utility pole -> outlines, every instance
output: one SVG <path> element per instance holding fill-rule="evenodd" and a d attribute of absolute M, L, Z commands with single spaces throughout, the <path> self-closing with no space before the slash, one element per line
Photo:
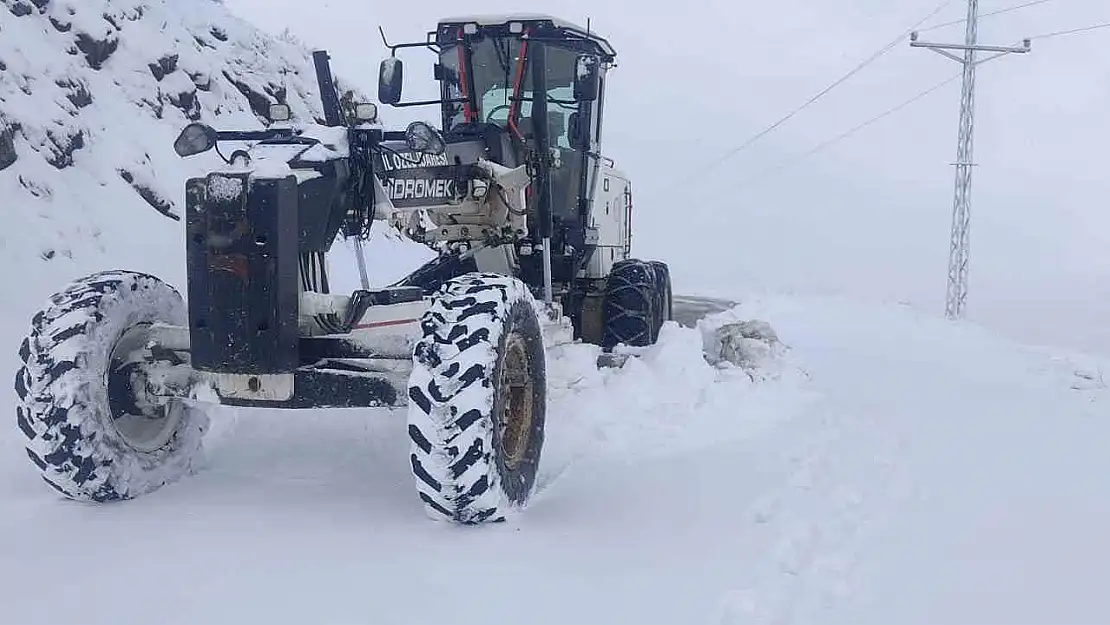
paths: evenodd
<path fill-rule="evenodd" d="M 1011 53 L 1028 53 L 1031 48 L 1030 39 L 1024 39 L 1022 47 L 984 46 L 978 44 L 977 28 L 978 24 L 978 0 L 968 0 L 965 44 L 942 44 L 919 42 L 917 32 L 912 33 L 910 46 L 927 48 L 963 65 L 963 74 L 956 167 L 955 194 L 952 217 L 946 310 L 946 316 L 950 319 L 960 319 L 964 316 L 968 287 L 970 212 L 970 198 L 973 164 L 973 145 L 975 102 L 976 68 L 980 64 Z M 976 52 L 991 52 L 996 53 L 981 60 L 976 59 Z M 963 51 L 960 57 L 949 50 Z"/>

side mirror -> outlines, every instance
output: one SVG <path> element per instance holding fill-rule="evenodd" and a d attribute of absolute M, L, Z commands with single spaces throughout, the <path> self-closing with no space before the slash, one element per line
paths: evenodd
<path fill-rule="evenodd" d="M 382 103 L 394 105 L 400 102 L 403 82 L 403 65 L 399 58 L 389 57 L 381 62 L 379 73 L 378 98 Z"/>
<path fill-rule="evenodd" d="M 597 58 L 589 55 L 581 55 L 577 58 L 573 92 L 575 99 L 581 102 L 592 102 L 598 100 L 600 89 L 600 78 Z"/>
<path fill-rule="evenodd" d="M 192 123 L 184 128 L 174 143 L 174 150 L 182 158 L 206 152 L 213 148 L 216 144 L 218 136 L 217 131 L 209 126 L 201 123 Z"/>
<path fill-rule="evenodd" d="M 410 124 L 405 131 L 406 142 L 409 149 L 422 154 L 439 155 L 445 152 L 445 141 L 438 131 L 425 122 L 417 121 Z"/>

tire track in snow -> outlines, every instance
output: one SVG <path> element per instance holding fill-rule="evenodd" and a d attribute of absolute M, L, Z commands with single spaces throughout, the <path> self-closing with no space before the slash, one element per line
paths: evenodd
<path fill-rule="evenodd" d="M 889 509 L 889 502 L 904 482 L 895 462 L 901 442 L 899 435 L 879 426 L 881 411 L 844 406 L 823 414 L 797 419 L 800 427 L 800 441 L 771 462 L 781 463 L 782 480 L 748 508 L 744 516 L 745 531 L 750 531 L 749 546 L 758 563 L 745 569 L 745 583 L 722 598 L 709 621 L 714 625 L 738 625 L 742 623 L 771 623 L 820 622 L 819 613 L 858 592 L 853 583 L 861 566 L 856 556 L 858 546 L 867 531 L 884 520 L 874 512 Z"/>

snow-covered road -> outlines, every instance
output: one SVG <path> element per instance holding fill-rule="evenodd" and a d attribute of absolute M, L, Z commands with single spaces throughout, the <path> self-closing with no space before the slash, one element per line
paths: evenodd
<path fill-rule="evenodd" d="M 768 319 L 790 349 L 775 378 L 753 383 L 743 372 L 717 372 L 700 360 L 700 333 L 692 328 L 669 325 L 657 349 L 619 370 L 595 370 L 588 347 L 570 347 L 552 356 L 552 410 L 539 492 L 527 514 L 499 527 L 461 528 L 434 524 L 424 518 L 407 469 L 403 414 L 385 411 L 306 413 L 222 410 L 214 418 L 207 466 L 199 475 L 139 500 L 100 508 L 61 502 L 39 482 L 21 452 L 14 427 L 0 434 L 0 623 L 35 625 L 74 621 L 86 625 L 294 623 L 345 624 L 635 623 L 728 625 L 743 623 L 1090 623 L 1110 621 L 1110 598 L 1097 585 L 1110 574 L 1109 456 L 1102 451 L 1110 430 L 1099 372 L 1106 364 L 1022 347 L 908 311 L 829 299 L 739 299 L 745 303 L 730 315 Z"/>
<path fill-rule="evenodd" d="M 789 456 L 798 469 L 768 491 L 766 508 L 756 507 L 769 536 L 758 540 L 761 567 L 744 571 L 748 579 L 723 606 L 720 623 L 780 622 L 863 623 L 1090 623 L 1110 621 L 1110 599 L 1097 586 L 1110 574 L 1110 544 L 1103 529 L 1110 524 L 1110 494 L 1105 477 L 1110 464 L 1102 448 L 1109 432 L 1104 387 L 1089 382 L 1106 364 L 1017 346 L 970 328 L 958 328 L 894 308 L 883 311 L 851 304 L 795 300 L 753 306 L 754 312 L 773 318 L 780 333 L 790 338 L 812 376 L 812 388 L 822 399 L 793 424 L 801 455 Z"/>

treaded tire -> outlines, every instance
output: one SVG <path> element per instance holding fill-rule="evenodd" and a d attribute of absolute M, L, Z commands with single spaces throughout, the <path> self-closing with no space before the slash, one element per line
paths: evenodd
<path fill-rule="evenodd" d="M 421 322 L 423 336 L 414 347 L 413 368 L 409 384 L 408 429 L 410 437 L 410 458 L 417 491 L 427 514 L 434 519 L 468 525 L 500 521 L 526 505 L 534 489 L 536 474 L 543 446 L 546 403 L 546 365 L 542 331 L 535 301 L 524 283 L 511 277 L 475 272 L 450 280 L 442 287 Z M 505 392 L 501 383 L 503 374 L 514 374 L 519 385 L 530 383 L 531 393 Z M 501 430 L 506 425 L 522 425 L 515 435 L 507 436 Z M 513 415 L 528 415 L 519 419 L 506 418 L 506 406 Z M 526 363 L 521 369 L 511 363 Z"/>
<path fill-rule="evenodd" d="M 673 320 L 673 298 L 670 274 L 668 265 L 661 261 L 648 261 L 652 267 L 655 279 L 656 311 L 656 320 L 657 324 L 654 329 L 655 333 L 653 342 L 658 339 L 658 335 L 664 322 Z"/>
<path fill-rule="evenodd" d="M 108 271 L 81 278 L 50 299 L 49 306 L 34 316 L 30 334 L 18 350 L 23 363 L 15 378 L 17 425 L 27 439 L 26 451 L 46 483 L 65 496 L 80 501 L 106 502 L 133 498 L 155 490 L 188 474 L 202 451 L 202 437 L 210 422 L 202 410 L 173 401 L 148 448 L 137 449 L 122 434 L 115 417 L 132 413 L 119 413 L 121 392 L 130 396 L 130 380 L 110 373 L 112 350 L 126 331 L 152 323 L 185 325 L 187 315 L 180 293 L 154 276 L 122 271 Z"/>
<path fill-rule="evenodd" d="M 603 327 L 602 348 L 612 348 L 619 344 L 635 347 L 641 347 L 653 344 L 658 332 L 657 319 L 657 290 L 653 267 L 650 263 L 635 259 L 625 259 L 614 264 L 607 281 L 603 309 Z"/>

